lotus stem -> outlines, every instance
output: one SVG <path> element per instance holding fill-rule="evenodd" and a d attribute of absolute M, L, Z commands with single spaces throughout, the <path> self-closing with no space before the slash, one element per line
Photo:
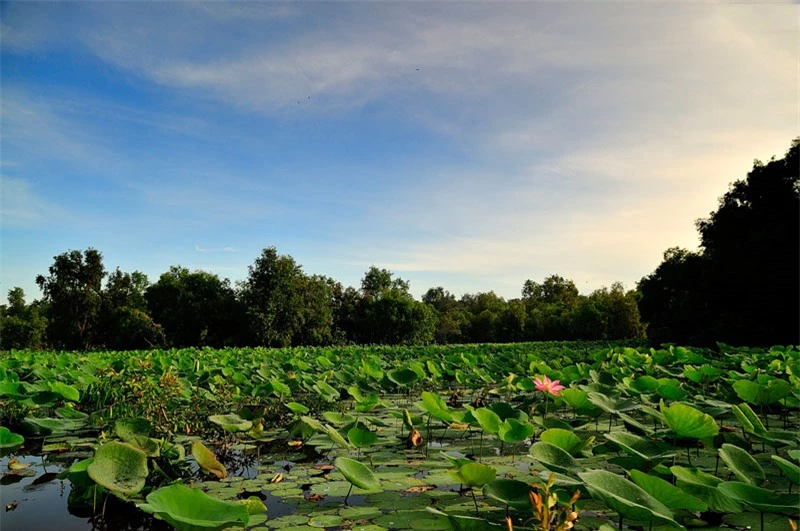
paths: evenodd
<path fill-rule="evenodd" d="M 351 482 L 350 487 L 344 501 L 344 504 L 347 505 L 347 501 L 351 492 L 353 488 L 353 486 Z"/>
<path fill-rule="evenodd" d="M 478 507 L 477 500 L 475 494 L 474 489 L 470 488 L 474 504 L 475 505 L 476 515 L 480 515 Z M 762 524 L 762 531 L 763 531 L 763 522 Z M 762 521 L 763 519 L 763 512 L 762 514 Z"/>

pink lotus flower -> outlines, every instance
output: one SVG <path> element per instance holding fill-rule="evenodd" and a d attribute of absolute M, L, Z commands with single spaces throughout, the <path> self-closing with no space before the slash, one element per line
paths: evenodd
<path fill-rule="evenodd" d="M 561 389 L 562 390 L 567 388 L 560 384 L 560 380 L 551 381 L 547 376 L 543 376 L 543 379 L 537 378 L 534 379 L 534 383 L 537 390 L 542 392 L 551 394 L 559 398 Z"/>

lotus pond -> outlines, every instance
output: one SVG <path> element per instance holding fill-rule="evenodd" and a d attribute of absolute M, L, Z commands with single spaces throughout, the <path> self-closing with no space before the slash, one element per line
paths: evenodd
<path fill-rule="evenodd" d="M 70 353 L 12 351 L 0 354 L 0 519 L 3 529 L 117 530 L 328 529 L 379 531 L 386 529 L 436 530 L 791 529 L 800 514 L 800 354 L 796 347 L 693 349 L 639 349 L 575 343 L 528 344 L 402 348 L 245 349 Z"/>

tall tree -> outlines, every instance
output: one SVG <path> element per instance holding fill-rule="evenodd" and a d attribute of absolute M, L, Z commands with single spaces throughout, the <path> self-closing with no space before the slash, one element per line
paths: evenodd
<path fill-rule="evenodd" d="M 168 344 L 178 347 L 189 346 L 210 346 L 217 347 L 246 343 L 242 335 L 244 328 L 244 312 L 229 281 L 209 272 L 201 271 L 191 271 L 181 266 L 173 266 L 159 277 L 158 281 L 147 288 L 144 293 L 148 310 L 154 321 L 163 327 Z"/>
<path fill-rule="evenodd" d="M 118 268 L 109 274 L 102 296 L 101 316 L 99 326 L 99 341 L 107 348 L 126 350 L 149 348 L 163 345 L 167 341 L 162 327 L 156 324 L 148 313 L 145 292 L 149 285 L 146 274 L 136 271 L 129 273 L 121 272 Z"/>
<path fill-rule="evenodd" d="M 697 227 L 701 237 L 700 253 L 671 250 L 665 253 L 665 259 L 655 272 L 641 280 L 638 288 L 642 294 L 640 305 L 643 318 L 649 322 L 648 334 L 653 339 L 680 341 L 689 338 L 695 343 L 712 344 L 716 341 L 735 344 L 762 345 L 796 343 L 800 338 L 800 307 L 797 302 L 800 289 L 800 161 L 800 139 L 795 139 L 784 158 L 763 164 L 757 160 L 745 179 L 734 182 L 720 201 L 718 209 L 705 219 L 698 220 Z"/>
<path fill-rule="evenodd" d="M 36 302 L 26 305 L 24 290 L 16 286 L 8 292 L 8 305 L 0 307 L 0 350 L 19 349 L 40 349 L 44 346 L 47 329 L 47 320 L 43 317 L 40 305 Z"/>
<path fill-rule="evenodd" d="M 48 338 L 53 345 L 65 349 L 87 349 L 93 346 L 96 338 L 98 321 L 102 300 L 102 281 L 106 274 L 100 251 L 91 248 L 83 252 L 75 250 L 54 256 L 54 263 L 49 268 L 49 276 L 37 275 L 36 282 L 43 294 L 47 309 L 48 327 Z"/>

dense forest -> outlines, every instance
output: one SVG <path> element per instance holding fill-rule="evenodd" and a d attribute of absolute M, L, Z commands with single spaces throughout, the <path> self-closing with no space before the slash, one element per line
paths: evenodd
<path fill-rule="evenodd" d="M 47 273 L 35 278 L 43 296 L 28 304 L 21 288 L 10 289 L 7 305 L 0 306 L 0 349 L 134 349 L 167 346 L 283 346 L 349 344 L 481 343 L 579 339 L 610 340 L 648 337 L 651 341 L 706 345 L 719 341 L 732 344 L 762 345 L 798 343 L 800 316 L 800 139 L 795 139 L 783 159 L 755 163 L 745 180 L 735 181 L 708 218 L 696 221 L 701 243 L 697 252 L 676 248 L 667 249 L 662 263 L 628 292 L 619 282 L 585 296 L 579 293 L 574 282 L 557 275 L 523 283 L 520 298 L 506 300 L 492 291 L 455 296 L 443 287 L 432 287 L 417 301 L 409 292 L 409 283 L 387 270 L 374 267 L 365 272 L 359 288 L 346 287 L 330 277 L 306 274 L 291 256 L 279 254 L 274 247 L 265 248 L 248 269 L 247 279 L 235 284 L 212 273 L 173 266 L 153 283 L 142 272 L 107 271 L 98 249 L 73 250 L 57 255 Z"/>

